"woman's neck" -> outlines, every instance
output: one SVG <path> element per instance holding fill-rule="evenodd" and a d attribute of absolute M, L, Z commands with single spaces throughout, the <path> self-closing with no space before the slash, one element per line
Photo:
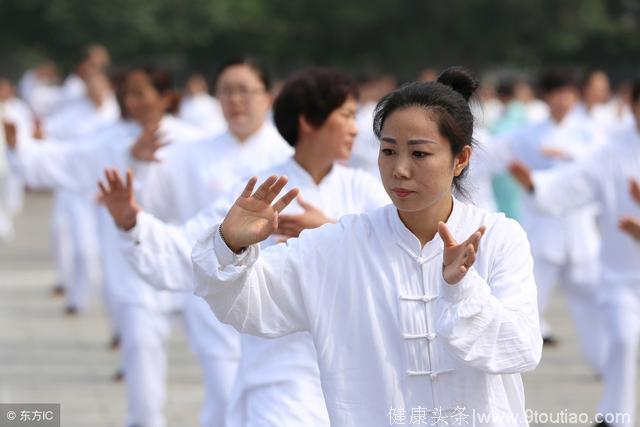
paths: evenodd
<path fill-rule="evenodd" d="M 450 192 L 441 198 L 437 203 L 427 208 L 420 211 L 398 211 L 400 218 L 406 227 L 417 237 L 420 242 L 421 247 L 432 240 L 436 235 L 439 221 L 446 222 L 451 214 L 453 207 L 453 198 Z"/>
<path fill-rule="evenodd" d="M 254 129 L 240 131 L 229 128 L 229 131 L 234 138 L 240 143 L 242 144 L 247 142 L 250 138 L 257 134 L 262 127 L 262 125 L 261 125 Z"/>
<path fill-rule="evenodd" d="M 293 158 L 312 178 L 315 183 L 319 184 L 329 173 L 334 165 L 332 160 L 325 159 L 315 153 L 311 150 L 306 149 L 303 147 L 299 147 L 296 143 L 296 149 Z"/>

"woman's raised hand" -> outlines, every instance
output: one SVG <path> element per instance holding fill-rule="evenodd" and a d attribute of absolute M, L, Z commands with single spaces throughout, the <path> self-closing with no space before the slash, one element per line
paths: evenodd
<path fill-rule="evenodd" d="M 162 141 L 159 131 L 159 124 L 146 125 L 138 138 L 132 146 L 130 151 L 133 158 L 139 161 L 152 162 L 158 162 L 160 161 L 156 155 L 158 150 L 159 150 L 170 143 Z"/>
<path fill-rule="evenodd" d="M 253 194 L 253 190 L 257 181 L 256 177 L 251 178 L 240 196 L 228 212 L 221 226 L 220 232 L 225 242 L 233 252 L 240 253 L 244 248 L 267 239 L 278 227 L 278 215 L 298 194 L 299 190 L 295 188 L 289 191 L 272 205 L 274 200 L 285 186 L 288 180 L 286 176 L 279 177 L 274 175 L 265 180 Z"/>
<path fill-rule="evenodd" d="M 105 175 L 106 183 L 98 182 L 98 186 L 100 190 L 100 199 L 104 204 L 118 227 L 124 230 L 128 230 L 132 228 L 136 225 L 136 218 L 137 214 L 140 210 L 136 202 L 133 190 L 133 175 L 130 169 L 126 171 L 126 181 L 123 181 L 117 169 L 108 167 L 105 171 Z"/>
<path fill-rule="evenodd" d="M 525 189 L 530 192 L 534 189 L 530 168 L 525 164 L 519 160 L 515 160 L 509 164 L 508 169 L 512 177 Z"/>
<path fill-rule="evenodd" d="M 446 282 L 451 285 L 456 284 L 462 280 L 471 266 L 475 263 L 479 242 L 487 227 L 482 226 L 465 241 L 459 244 L 448 229 L 445 223 L 441 222 L 438 225 L 438 232 L 444 243 L 443 266 L 443 276 Z"/>

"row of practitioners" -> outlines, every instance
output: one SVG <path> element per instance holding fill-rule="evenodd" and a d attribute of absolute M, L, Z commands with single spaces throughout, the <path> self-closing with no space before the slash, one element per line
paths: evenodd
<path fill-rule="evenodd" d="M 211 141 L 177 143 L 186 132 L 164 115 L 167 103 L 149 71 L 134 70 L 125 81 L 124 104 L 135 123 L 122 123 L 100 143 L 67 145 L 18 143 L 10 159 L 30 184 L 91 192 L 102 167 L 133 168 L 137 173 L 123 183 L 115 170 L 109 170 L 101 195 L 118 228 L 105 216 L 103 235 L 114 244 L 103 262 L 112 279 L 107 285 L 116 326 L 122 334 L 131 425 L 162 425 L 163 381 L 167 362 L 157 355 L 164 347 L 172 311 L 182 309 L 186 319 L 192 318 L 190 334 L 202 362 L 206 386 L 204 425 L 237 425 L 328 424 L 327 409 L 335 425 L 388 425 L 390 409 L 418 407 L 455 411 L 461 408 L 491 414 L 494 426 L 507 416 L 525 426 L 522 384 L 518 373 L 535 367 L 541 353 L 535 285 L 528 241 L 516 223 L 463 202 L 453 195 L 463 193 L 460 183 L 470 160 L 474 121 L 467 103 L 476 82 L 463 70 L 447 70 L 437 82 L 409 85 L 383 99 L 376 111 L 375 130 L 381 141 L 380 171 L 386 194 L 376 179 L 336 163 L 348 159 L 356 132 L 354 122 L 357 92 L 351 79 L 327 70 L 304 71 L 289 81 L 275 104 L 273 118 L 280 135 L 265 120 L 269 107 L 266 74 L 249 60 L 225 65 L 216 81 L 230 132 Z M 267 180 L 253 196 L 250 188 L 233 190 L 238 179 L 255 174 Z M 283 215 L 274 215 L 294 199 L 295 189 L 272 207 L 275 194 L 287 186 L 300 188 L 296 201 Z M 347 214 L 359 214 L 281 245 L 275 244 Z M 219 323 L 217 318 L 243 332 L 281 339 L 264 339 L 242 335 L 242 345 L 232 329 Z M 194 251 L 195 281 L 192 273 L 191 248 L 202 233 L 206 233 Z M 203 299 L 192 296 L 195 284 L 217 315 L 216 319 Z M 263 255 L 252 245 L 265 239 Z M 152 287 L 181 292 L 156 292 Z M 240 363 L 237 378 L 232 365 Z"/>

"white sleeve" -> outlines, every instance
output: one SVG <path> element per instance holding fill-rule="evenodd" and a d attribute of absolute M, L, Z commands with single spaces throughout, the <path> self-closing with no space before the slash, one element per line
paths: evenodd
<path fill-rule="evenodd" d="M 226 212 L 219 213 L 211 207 L 204 210 L 182 225 L 173 225 L 165 223 L 146 212 L 139 212 L 136 218 L 136 226 L 130 230 L 120 232 L 120 240 L 128 262 L 139 275 L 148 283 L 157 289 L 184 292 L 194 292 L 193 270 L 191 260 L 191 251 L 197 239 L 203 232 L 214 224 L 220 222 Z"/>
<path fill-rule="evenodd" d="M 87 161 L 78 161 L 82 156 L 80 146 L 69 143 L 46 141 L 38 142 L 31 139 L 25 139 L 20 141 L 15 150 L 9 152 L 9 159 L 13 168 L 25 181 L 29 187 L 63 189 L 73 191 L 81 189 L 86 183 L 82 183 L 82 177 L 86 175 Z"/>
<path fill-rule="evenodd" d="M 534 191 L 532 195 L 535 202 L 541 209 L 555 215 L 562 215 L 597 201 L 598 195 L 599 181 L 606 178 L 600 176 L 605 168 L 605 162 L 609 155 L 600 150 L 591 155 L 561 167 L 548 170 L 533 172 L 532 177 Z"/>
<path fill-rule="evenodd" d="M 534 369 L 540 361 L 542 346 L 537 305 L 537 293 L 533 273 L 533 262 L 525 232 L 513 220 L 507 220 L 510 225 L 501 232 L 502 236 L 495 236 L 505 242 L 497 251 L 488 280 L 480 277 L 474 268 L 470 269 L 463 280 L 455 285 L 448 285 L 443 278 L 441 286 L 443 310 L 437 332 L 454 355 L 465 364 L 492 374 L 503 374 L 523 372 Z"/>
<path fill-rule="evenodd" d="M 103 144 L 93 144 L 87 141 L 63 142 L 23 140 L 10 155 L 10 161 L 13 167 L 29 186 L 39 188 L 50 188 L 81 192 L 97 189 L 97 181 L 101 178 L 104 167 L 111 166 L 117 167 L 120 163 L 121 152 L 125 149 L 121 144 L 114 146 Z"/>
<path fill-rule="evenodd" d="M 258 245 L 253 245 L 239 255 L 234 254 L 227 246 L 220 236 L 217 225 L 208 230 L 193 249 L 192 258 L 196 284 L 196 293 L 204 298 L 211 307 L 219 320 L 234 327 L 240 332 L 267 337 L 278 337 L 309 329 L 309 321 L 301 284 L 314 288 L 314 277 L 312 264 L 316 254 L 305 254 L 306 248 L 313 244 L 313 239 L 302 239 L 305 234 L 309 236 L 316 233 L 303 232 L 300 238 L 289 239 L 286 243 L 277 244 L 261 250 Z"/>

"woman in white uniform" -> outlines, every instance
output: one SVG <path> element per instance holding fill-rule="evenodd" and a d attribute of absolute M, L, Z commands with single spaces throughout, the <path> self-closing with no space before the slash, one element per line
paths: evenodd
<path fill-rule="evenodd" d="M 295 188 L 271 205 L 288 180 L 283 176 L 271 176 L 253 193 L 257 179 L 251 179 L 221 224 L 213 224 L 194 247 L 192 256 L 198 293 L 205 298 L 221 321 L 231 324 L 239 331 L 272 338 L 308 330 L 316 347 L 323 390 L 332 426 L 386 426 L 400 418 L 406 424 L 418 418 L 443 426 L 456 417 L 491 426 L 526 426 L 524 396 L 520 373 L 533 369 L 540 359 L 542 343 L 539 328 L 532 260 L 526 235 L 516 222 L 458 201 L 452 195 L 471 159 L 473 120 L 467 101 L 478 85 L 463 69 L 448 69 L 435 82 L 409 84 L 383 98 L 376 111 L 375 130 L 381 141 L 379 164 L 383 185 L 394 203 L 365 214 L 345 216 L 338 224 L 326 225 L 264 250 L 256 245 L 277 231 L 279 214 L 298 195 Z"/>
<path fill-rule="evenodd" d="M 623 131 L 601 150 L 566 167 L 555 170 L 532 172 L 522 163 L 514 163 L 511 168 L 512 173 L 532 195 L 540 208 L 558 215 L 581 210 L 593 203 L 599 204 L 602 241 L 600 256 L 602 269 L 599 299 L 605 327 L 605 339 L 600 344 L 606 351 L 602 372 L 604 389 L 599 412 L 606 415 L 599 425 L 622 426 L 634 426 L 638 401 L 636 388 L 638 347 L 640 336 L 640 244 L 633 237 L 634 224 L 640 216 L 640 190 L 634 182 L 640 181 L 640 80 L 633 85 L 632 109 L 636 123 L 635 127 Z"/>

